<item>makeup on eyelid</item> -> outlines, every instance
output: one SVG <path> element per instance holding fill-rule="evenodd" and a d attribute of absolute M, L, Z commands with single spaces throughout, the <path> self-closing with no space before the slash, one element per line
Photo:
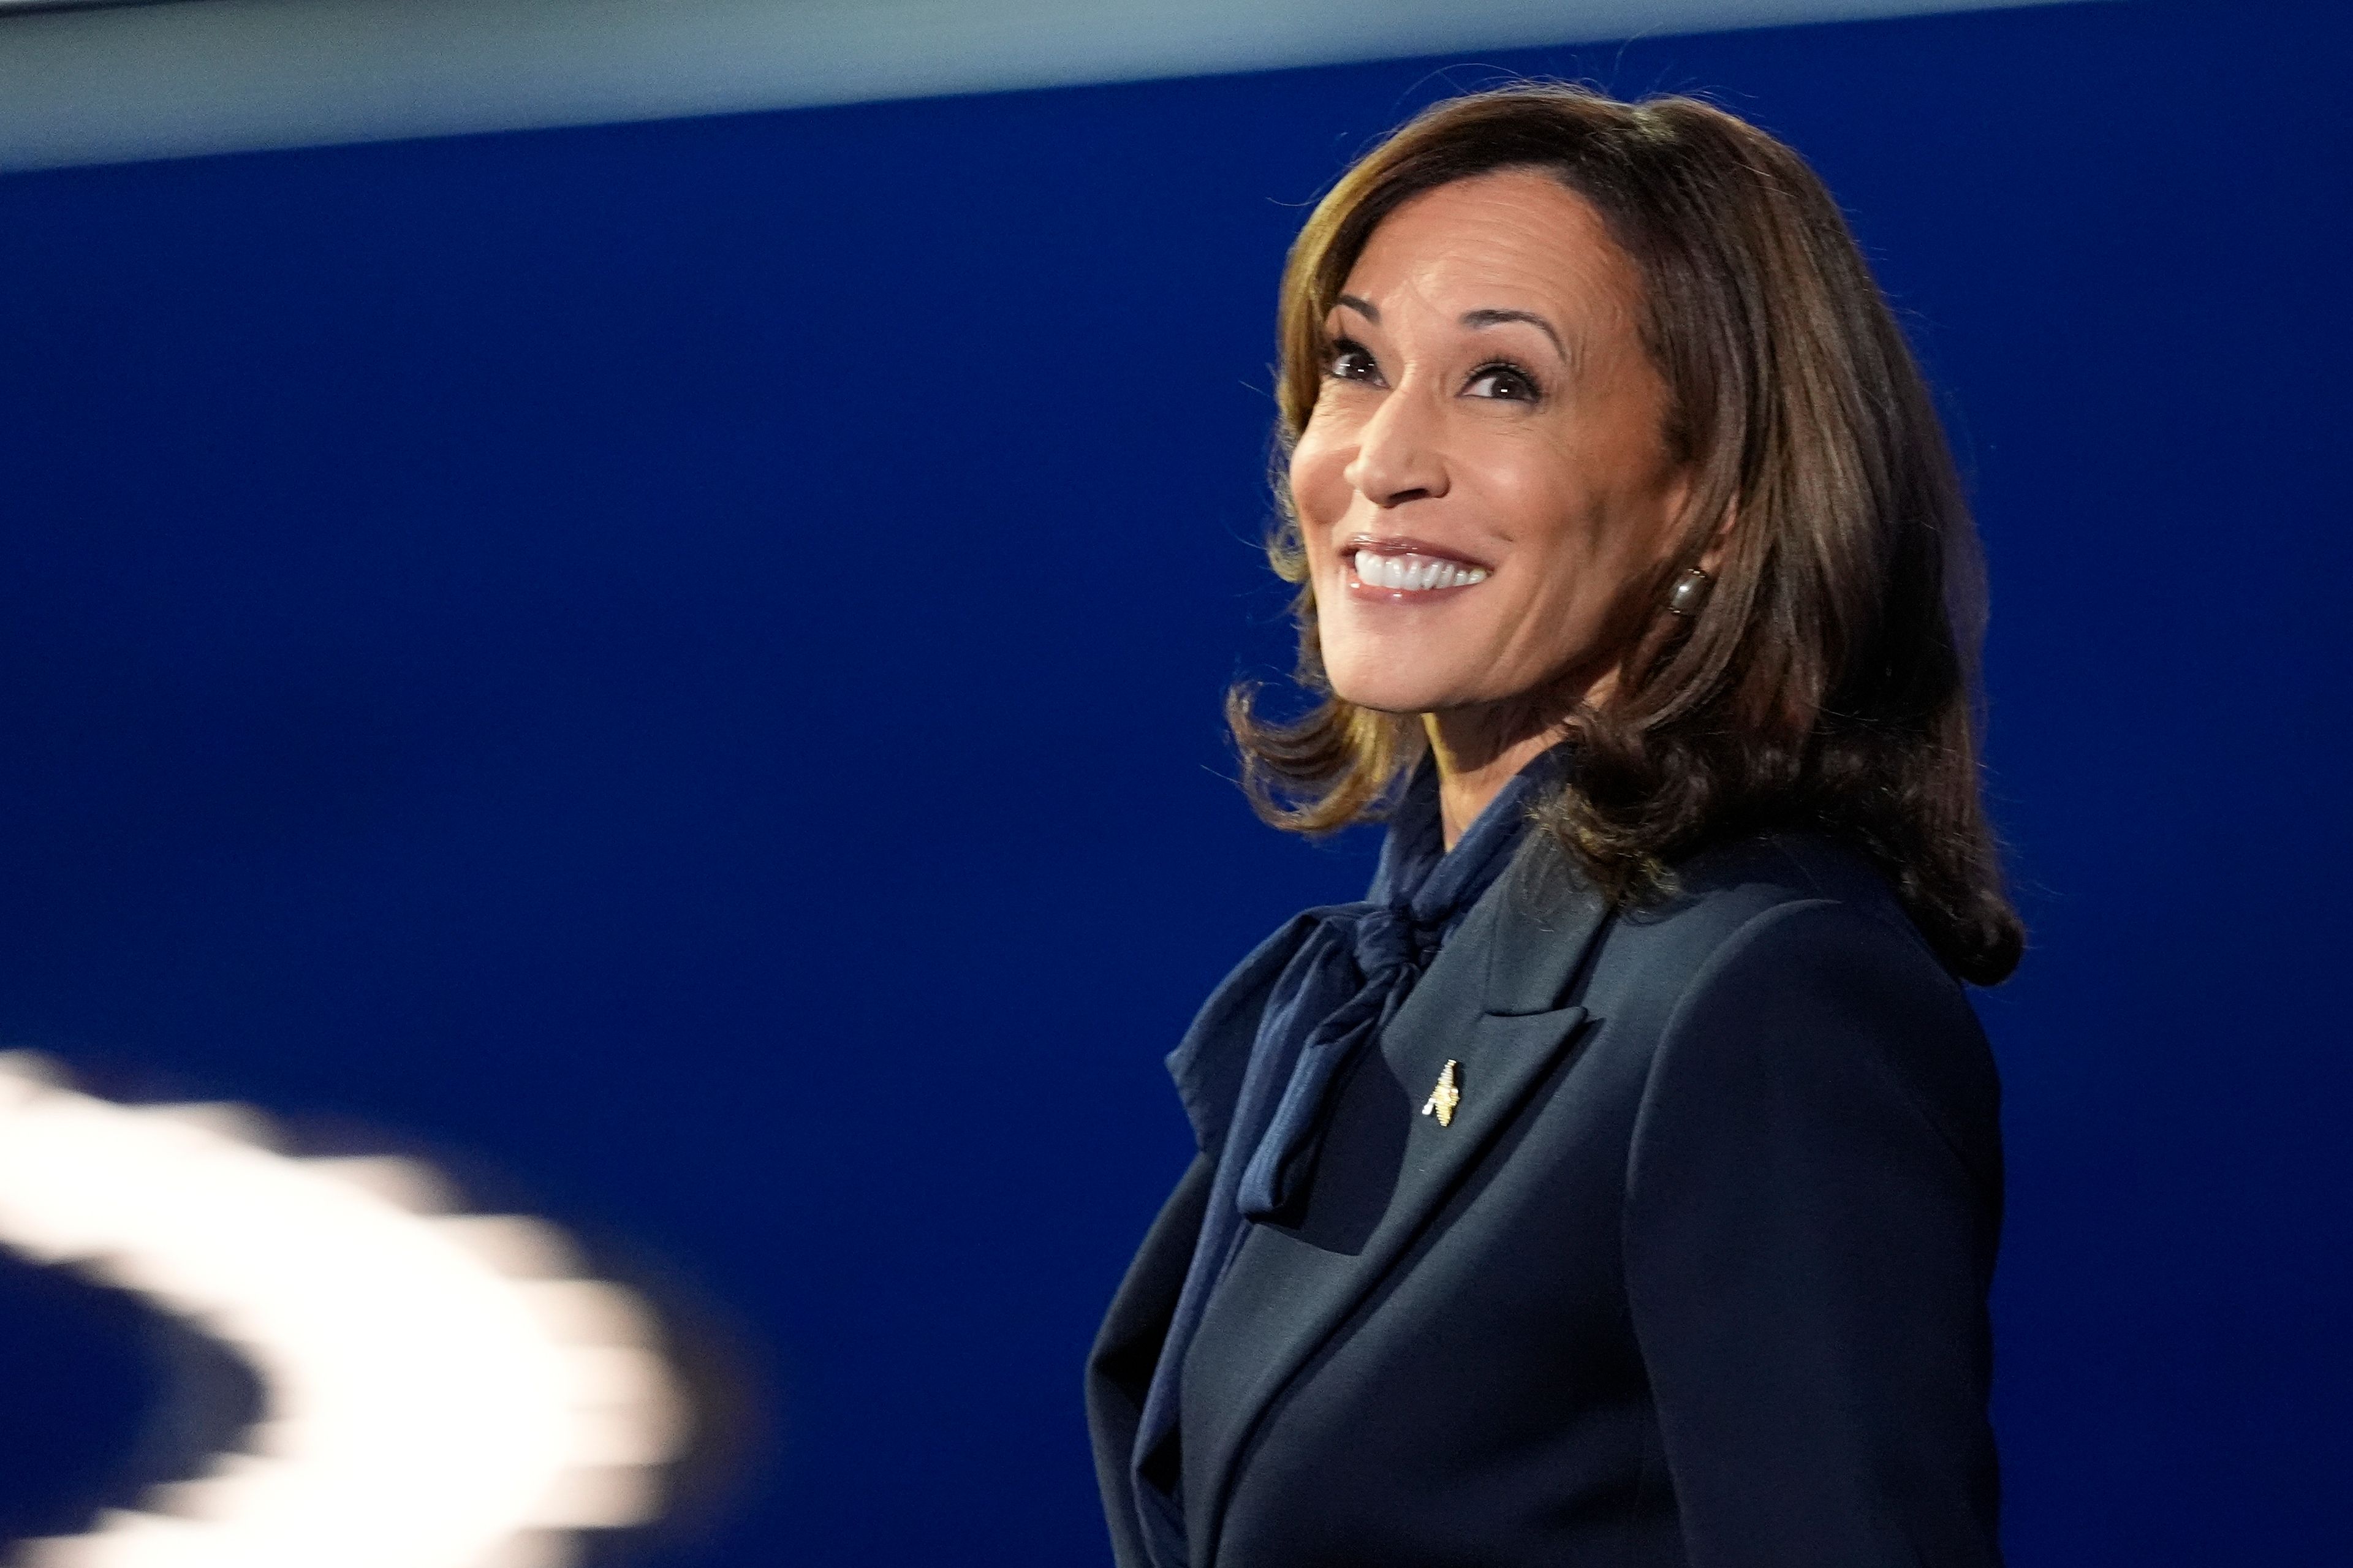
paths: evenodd
<path fill-rule="evenodd" d="M 1387 386 L 1377 356 L 1356 339 L 1336 335 L 1325 357 L 1324 374 L 1330 380 Z M 1547 380 L 1527 365 L 1508 357 L 1491 357 L 1477 363 L 1464 377 L 1464 392 L 1497 376 L 1514 378 L 1525 385 L 1525 395 L 1509 396 L 1493 393 L 1483 395 L 1496 401 L 1538 403 L 1547 395 Z M 1521 319 L 1506 312 L 1483 312 L 1508 320 Z"/>

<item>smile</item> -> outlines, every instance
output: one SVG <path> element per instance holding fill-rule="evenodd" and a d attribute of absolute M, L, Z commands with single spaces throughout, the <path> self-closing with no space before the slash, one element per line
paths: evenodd
<path fill-rule="evenodd" d="M 1356 585 L 1390 594 L 1420 594 L 1466 587 L 1484 581 L 1491 574 L 1488 568 L 1402 542 L 1377 542 L 1362 540 L 1354 542 L 1347 553 Z"/>

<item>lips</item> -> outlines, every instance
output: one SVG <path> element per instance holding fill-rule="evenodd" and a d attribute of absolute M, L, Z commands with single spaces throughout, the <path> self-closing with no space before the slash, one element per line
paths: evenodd
<path fill-rule="evenodd" d="M 1350 541 L 1345 551 L 1350 564 L 1354 586 L 1370 590 L 1385 597 L 1437 593 L 1472 586 L 1487 579 L 1492 569 L 1454 552 L 1415 540 L 1359 536 Z"/>

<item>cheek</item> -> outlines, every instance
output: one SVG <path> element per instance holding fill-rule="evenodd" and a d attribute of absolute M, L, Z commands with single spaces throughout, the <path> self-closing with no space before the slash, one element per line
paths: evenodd
<path fill-rule="evenodd" d="M 1335 458 L 1327 449 L 1311 448 L 1303 437 L 1288 468 L 1288 481 L 1292 503 L 1311 569 L 1320 574 L 1329 565 L 1332 556 L 1332 537 L 1335 525 L 1346 512 L 1352 492 L 1341 474 L 1345 463 Z"/>
<path fill-rule="evenodd" d="M 1577 437 L 1528 431 L 1529 439 L 1500 444 L 1486 456 L 1484 487 L 1493 516 L 1514 547 L 1559 569 L 1546 574 L 1551 593 L 1596 588 L 1596 573 L 1613 576 L 1630 562 L 1648 557 L 1662 511 L 1652 483 L 1654 464 L 1634 461 L 1587 431 Z"/>
<path fill-rule="evenodd" d="M 1319 411 L 1295 444 L 1287 471 L 1292 498 L 1303 523 L 1318 521 L 1328 523 L 1346 511 L 1354 492 L 1345 475 L 1353 448 L 1333 421 Z"/>
<path fill-rule="evenodd" d="M 1585 457 L 1567 443 L 1533 430 L 1486 444 L 1475 465 L 1482 509 L 1496 532 L 1517 552 L 1549 560 L 1588 555 L 1594 545 L 1596 499 L 1588 483 Z"/>

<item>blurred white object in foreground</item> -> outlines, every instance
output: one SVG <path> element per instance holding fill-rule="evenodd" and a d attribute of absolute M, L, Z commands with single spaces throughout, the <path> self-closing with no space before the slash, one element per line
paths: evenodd
<path fill-rule="evenodd" d="M 576 1278 L 561 1233 L 534 1218 L 429 1215 L 442 1183 L 414 1160 L 292 1159 L 259 1146 L 260 1119 L 235 1107 L 122 1107 L 58 1087 L 33 1057 L 0 1054 L 0 1245 L 136 1292 L 242 1353 L 260 1378 L 265 1409 L 243 1452 L 221 1455 L 205 1476 L 155 1489 L 142 1510 L 106 1513 L 91 1534 L 25 1542 L 16 1560 L 34 1568 L 547 1568 L 569 1557 L 570 1530 L 638 1522 L 656 1511 L 653 1467 L 676 1454 L 685 1424 L 681 1396 L 638 1300 L 616 1285 Z"/>

